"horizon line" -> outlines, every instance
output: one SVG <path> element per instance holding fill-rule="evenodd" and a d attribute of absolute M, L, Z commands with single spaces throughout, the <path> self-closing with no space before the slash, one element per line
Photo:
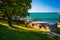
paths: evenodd
<path fill-rule="evenodd" d="M 57 12 L 28 12 L 31 13 L 59 13 Z"/>

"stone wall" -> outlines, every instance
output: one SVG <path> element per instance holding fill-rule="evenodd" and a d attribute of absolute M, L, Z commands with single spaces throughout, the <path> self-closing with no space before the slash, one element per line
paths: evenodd
<path fill-rule="evenodd" d="M 51 25 L 44 24 L 32 22 L 28 21 L 30 22 L 26 22 L 26 26 L 32 28 L 38 29 L 38 30 L 51 32 L 56 32 L 57 30 L 57 24 Z"/>
<path fill-rule="evenodd" d="M 37 23 L 30 22 L 26 24 L 27 26 L 28 27 L 37 29 L 42 31 L 46 31 L 50 32 L 50 30 L 49 26 L 42 24 L 44 25 Z"/>

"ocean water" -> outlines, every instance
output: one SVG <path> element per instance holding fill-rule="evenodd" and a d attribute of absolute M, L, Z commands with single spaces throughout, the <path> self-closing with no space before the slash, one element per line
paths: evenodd
<path fill-rule="evenodd" d="M 58 13 L 30 13 L 30 15 L 26 17 L 29 18 L 39 20 L 40 19 L 41 20 L 52 21 L 58 21 Z"/>

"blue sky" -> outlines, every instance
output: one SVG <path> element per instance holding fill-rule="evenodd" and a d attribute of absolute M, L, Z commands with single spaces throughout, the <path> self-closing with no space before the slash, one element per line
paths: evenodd
<path fill-rule="evenodd" d="M 32 0 L 32 8 L 28 11 L 31 12 L 59 12 L 60 10 L 60 0 Z"/>

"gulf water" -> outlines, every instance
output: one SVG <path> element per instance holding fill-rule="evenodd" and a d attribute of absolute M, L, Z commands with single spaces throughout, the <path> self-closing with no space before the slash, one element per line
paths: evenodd
<path fill-rule="evenodd" d="M 58 13 L 56 13 L 58 12 L 54 13 L 50 12 L 52 13 L 30 13 L 29 17 L 28 15 L 27 18 L 35 19 L 39 20 L 38 19 L 42 20 L 53 21 L 58 21 L 59 17 L 58 19 Z"/>

